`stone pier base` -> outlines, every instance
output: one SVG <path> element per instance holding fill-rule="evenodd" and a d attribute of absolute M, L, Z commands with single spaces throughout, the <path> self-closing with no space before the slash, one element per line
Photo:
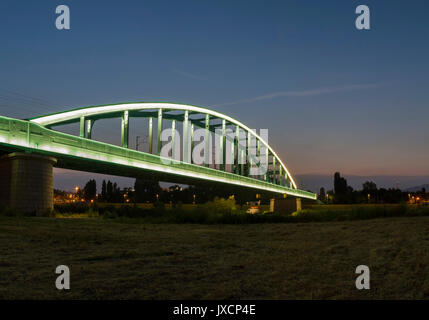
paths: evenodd
<path fill-rule="evenodd" d="M 271 199 L 270 206 L 270 212 L 271 210 L 277 213 L 292 214 L 293 212 L 302 210 L 301 198 L 287 198 L 285 199 Z"/>
<path fill-rule="evenodd" d="M 53 166 L 56 162 L 55 158 L 45 156 L 21 153 L 13 153 L 0 158 L 0 206 L 10 208 L 16 210 L 21 213 L 34 213 L 41 215 L 53 209 Z"/>

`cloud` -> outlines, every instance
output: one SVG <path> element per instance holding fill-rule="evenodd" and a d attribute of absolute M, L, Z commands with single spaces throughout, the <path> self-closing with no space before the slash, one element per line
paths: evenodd
<path fill-rule="evenodd" d="M 339 86 L 314 89 L 293 91 L 283 91 L 275 92 L 255 97 L 219 104 L 216 106 L 225 106 L 237 104 L 253 102 L 272 99 L 280 97 L 287 97 L 291 96 L 302 97 L 312 96 L 342 92 L 353 91 L 367 89 L 373 89 L 381 86 L 381 83 L 375 83 L 373 84 L 356 84 Z"/>
<path fill-rule="evenodd" d="M 172 71 L 171 72 L 184 76 L 184 77 L 196 80 L 204 80 L 205 78 L 191 73 L 187 72 L 174 68 L 170 70 Z"/>

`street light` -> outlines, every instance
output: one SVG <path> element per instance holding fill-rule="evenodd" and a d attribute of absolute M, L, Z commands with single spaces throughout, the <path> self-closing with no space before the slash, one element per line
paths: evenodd
<path fill-rule="evenodd" d="M 78 194 L 79 188 L 77 185 L 75 188 L 75 198 L 78 199 Z"/>

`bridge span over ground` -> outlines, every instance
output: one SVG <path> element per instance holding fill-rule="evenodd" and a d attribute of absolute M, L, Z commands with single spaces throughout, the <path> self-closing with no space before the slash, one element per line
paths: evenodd
<path fill-rule="evenodd" d="M 220 183 L 233 190 L 240 188 L 252 189 L 256 192 L 288 195 L 297 198 L 316 199 L 316 195 L 310 192 L 299 190 L 292 176 L 283 161 L 262 137 L 242 123 L 228 116 L 209 109 L 187 105 L 167 103 L 125 103 L 121 104 L 87 107 L 25 120 L 14 119 L 0 116 L 0 154 L 3 154 L 0 161 L 0 204 L 39 211 L 52 207 L 53 178 L 52 167 L 132 177 L 143 177 L 164 181 L 188 184 L 205 183 Z M 192 156 L 195 147 L 194 132 L 198 127 L 205 131 L 204 150 L 214 147 L 208 142 L 212 136 L 218 139 L 223 160 L 219 165 L 209 163 L 209 152 L 204 152 L 205 164 L 194 164 Z M 112 118 L 121 118 L 121 145 L 119 146 L 91 139 L 95 121 Z M 173 130 L 178 128 L 177 122 L 181 122 L 183 140 L 179 158 L 167 159 L 161 155 L 162 141 L 160 136 L 168 123 Z M 129 149 L 129 124 L 130 118 L 146 118 L 148 123 L 148 150 L 145 152 Z M 79 131 L 76 135 L 66 134 L 53 128 L 70 123 L 79 123 Z M 251 168 L 257 165 L 255 156 L 265 160 L 265 170 L 263 174 L 252 175 Z M 233 160 L 228 165 L 225 160 L 227 148 Z M 255 141 L 255 154 L 250 154 L 250 144 Z M 173 134 L 169 139 L 173 146 L 175 143 Z M 233 129 L 234 136 L 226 134 Z M 22 201 L 24 196 L 29 201 Z M 157 133 L 155 138 L 154 127 Z"/>

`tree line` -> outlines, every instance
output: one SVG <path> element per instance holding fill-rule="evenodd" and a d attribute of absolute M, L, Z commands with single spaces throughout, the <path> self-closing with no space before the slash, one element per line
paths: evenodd
<path fill-rule="evenodd" d="M 324 188 L 320 188 L 318 199 L 324 203 L 347 204 L 372 203 L 399 203 L 408 201 L 410 197 L 410 192 L 404 192 L 397 188 L 377 188 L 376 182 L 368 181 L 364 182 L 361 190 L 355 190 L 347 184 L 347 180 L 337 171 L 334 175 L 334 189 L 326 192 Z M 423 190 L 418 193 L 425 197 L 427 190 Z"/>
<path fill-rule="evenodd" d="M 78 196 L 87 201 L 96 200 L 100 202 L 113 203 L 122 203 L 126 202 L 137 203 L 153 203 L 157 202 L 170 203 L 205 203 L 214 199 L 215 197 L 224 198 L 234 197 L 237 203 L 242 204 L 248 201 L 255 199 L 255 192 L 250 190 L 225 188 L 225 186 L 212 184 L 183 186 L 177 185 L 173 185 L 167 188 L 161 188 L 159 182 L 155 180 L 137 178 L 133 188 L 126 188 L 122 189 L 114 182 L 103 180 L 100 194 L 97 194 L 97 184 L 95 180 L 89 180 L 83 189 L 78 190 Z"/>
<path fill-rule="evenodd" d="M 154 203 L 158 202 L 169 203 L 205 203 L 214 199 L 215 197 L 224 198 L 234 197 L 238 204 L 243 204 L 248 201 L 259 199 L 264 203 L 268 203 L 272 195 L 264 194 L 257 196 L 255 191 L 243 189 L 234 189 L 218 184 L 204 184 L 192 186 L 185 186 L 173 185 L 168 188 L 160 188 L 159 181 L 148 179 L 136 178 L 134 188 L 126 188 L 122 189 L 114 182 L 102 180 L 101 193 L 97 195 L 97 185 L 96 181 L 92 179 L 88 181 L 83 189 L 78 191 L 79 197 L 87 201 L 96 200 L 100 202 L 115 203 L 122 203 L 126 202 L 137 203 Z M 334 189 L 327 191 L 322 187 L 318 195 L 318 199 L 324 203 L 345 204 L 374 203 L 399 203 L 408 201 L 410 197 L 410 193 L 393 188 L 378 188 L 374 182 L 370 181 L 363 183 L 361 190 L 355 190 L 348 184 L 346 179 L 337 171 L 334 175 Z M 426 190 L 423 190 L 415 195 L 426 198 Z"/>

